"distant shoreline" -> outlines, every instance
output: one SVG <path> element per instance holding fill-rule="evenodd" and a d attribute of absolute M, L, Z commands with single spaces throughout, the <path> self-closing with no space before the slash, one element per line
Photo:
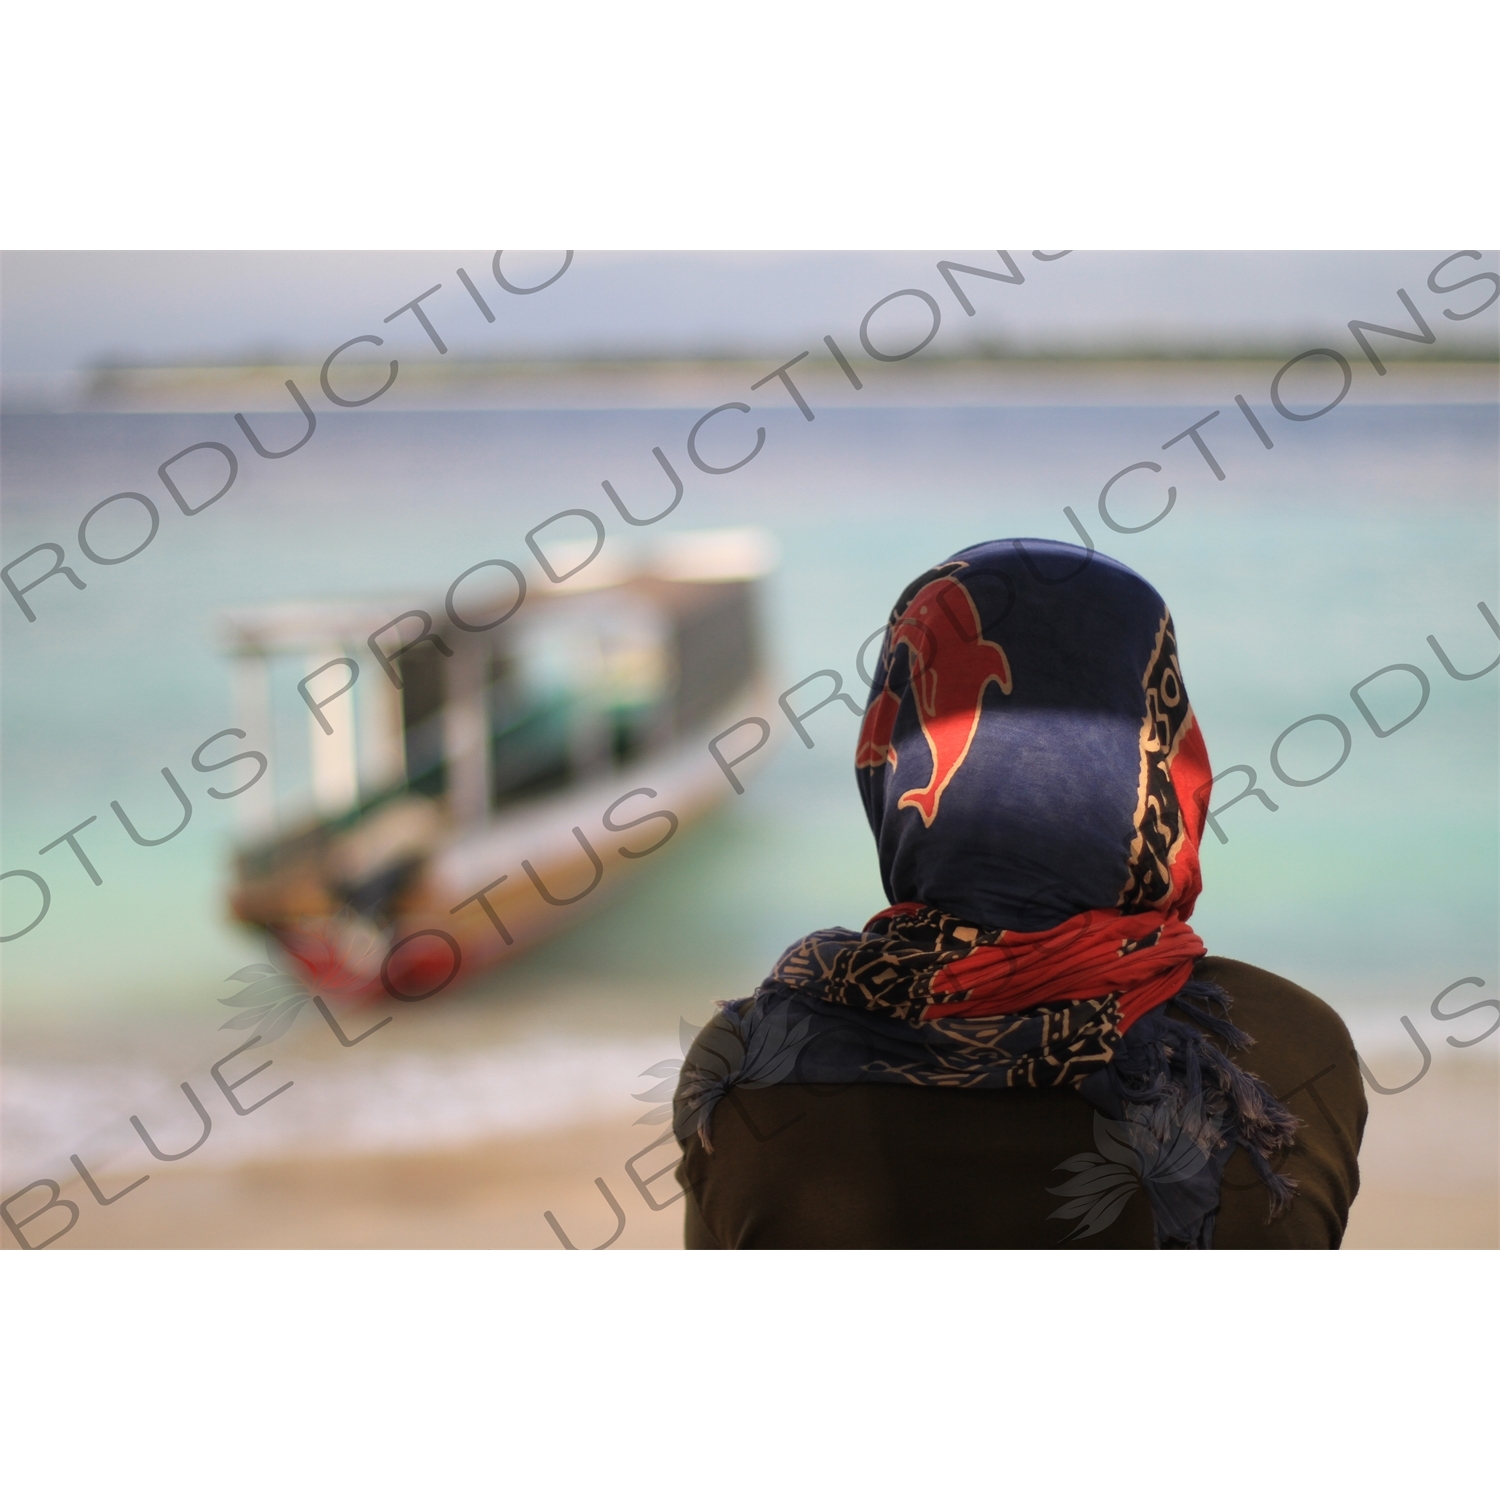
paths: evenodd
<path fill-rule="evenodd" d="M 986 406 L 1172 405 L 1232 399 L 1235 390 L 1263 396 L 1286 357 L 1240 356 L 1182 358 L 1155 354 L 1115 357 L 1006 355 L 921 358 L 897 365 L 859 365 L 864 387 L 856 392 L 832 359 L 808 357 L 794 367 L 793 379 L 814 410 L 919 406 Z M 766 358 L 476 362 L 403 361 L 393 389 L 368 409 L 385 411 L 694 409 L 732 399 L 752 399 L 757 407 L 792 403 L 778 381 L 747 398 L 744 394 L 779 362 Z M 292 379 L 309 400 L 320 401 L 318 363 L 113 367 L 45 376 L 14 376 L 0 384 L 0 407 L 6 414 L 286 412 L 295 415 L 285 384 Z M 1389 359 L 1386 377 L 1358 365 L 1348 401 L 1354 404 L 1487 404 L 1500 400 L 1500 361 L 1427 356 Z M 359 361 L 349 360 L 343 378 L 357 381 Z M 375 384 L 386 375 L 384 362 L 370 370 Z"/>

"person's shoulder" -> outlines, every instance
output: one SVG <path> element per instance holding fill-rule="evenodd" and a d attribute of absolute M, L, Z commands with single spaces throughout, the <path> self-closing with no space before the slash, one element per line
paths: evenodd
<path fill-rule="evenodd" d="M 1194 978 L 1209 981 L 1221 987 L 1234 1003 L 1233 1019 L 1254 1033 L 1254 1015 L 1266 1014 L 1293 1019 L 1308 1041 L 1318 1036 L 1335 1045 L 1353 1046 L 1346 1025 L 1333 1007 L 1309 990 L 1275 973 L 1241 961 L 1217 956 L 1207 956 L 1194 966 Z"/>

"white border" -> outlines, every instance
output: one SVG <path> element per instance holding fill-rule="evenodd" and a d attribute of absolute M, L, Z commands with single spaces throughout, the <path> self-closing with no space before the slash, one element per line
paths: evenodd
<path fill-rule="evenodd" d="M 151 0 L 127 7 L 89 3 L 10 10 L 0 108 L 7 166 L 0 243 L 9 248 L 392 248 L 494 243 L 585 248 L 879 248 L 1031 241 L 1099 248 L 1364 248 L 1500 242 L 1500 196 L 1493 193 L 1494 63 L 1500 9 L 1477 0 L 1397 16 L 1342 0 L 1268 0 L 1251 8 L 1187 4 L 1027 6 L 961 0 L 924 10 L 883 0 L 760 0 L 752 7 L 657 3 L 416 10 L 314 0 L 263 0 L 251 10 Z"/>
<path fill-rule="evenodd" d="M 1228 1495 L 1450 1494 L 1489 1474 L 1492 1384 L 1487 1370 L 1497 1302 L 1492 1256 L 1382 1252 L 1339 1257 L 1017 1253 L 791 1254 L 746 1257 L 547 1254 L 145 1252 L 3 1258 L 8 1314 L 5 1470 L 18 1495 L 45 1481 L 48 1493 L 371 1495 L 452 1494 L 459 1479 L 500 1494 L 899 1495 L 976 1485 L 988 1495 L 1033 1478 L 1051 1493 L 1157 1495 L 1182 1485 Z"/>

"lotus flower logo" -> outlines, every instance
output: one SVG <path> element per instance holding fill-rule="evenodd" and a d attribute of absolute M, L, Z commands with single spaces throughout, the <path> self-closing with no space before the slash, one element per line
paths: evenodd
<path fill-rule="evenodd" d="M 1076 1174 L 1067 1182 L 1046 1191 L 1071 1200 L 1048 1216 L 1055 1219 L 1080 1219 L 1079 1225 L 1065 1239 L 1083 1239 L 1102 1232 L 1116 1220 L 1131 1197 L 1140 1189 L 1187 1182 L 1207 1170 L 1211 1156 L 1190 1132 L 1178 1128 L 1164 1143 L 1144 1125 L 1129 1121 L 1113 1121 L 1095 1112 L 1093 1130 L 1098 1153 L 1082 1152 L 1064 1161 L 1054 1170 Z"/>
<path fill-rule="evenodd" d="M 255 963 L 242 968 L 227 977 L 230 982 L 241 982 L 245 987 L 238 994 L 218 1000 L 221 1005 L 240 1008 L 241 1013 L 230 1017 L 219 1029 L 246 1030 L 260 1026 L 259 1037 L 262 1043 L 268 1043 L 286 1032 L 310 998 L 310 993 L 298 979 L 270 963 Z"/>
<path fill-rule="evenodd" d="M 351 913 L 341 913 L 313 924 L 266 935 L 265 946 L 269 962 L 246 965 L 229 976 L 227 981 L 245 986 L 238 993 L 217 1002 L 241 1011 L 222 1024 L 219 1029 L 256 1030 L 262 1046 L 284 1035 L 317 991 L 324 995 L 356 992 L 367 987 L 372 973 L 377 975 L 384 944 L 376 928 Z"/>
<path fill-rule="evenodd" d="M 674 1098 L 672 1103 L 649 1120 L 673 1118 L 675 1135 L 682 1141 L 695 1132 L 707 1149 L 712 1150 L 708 1128 L 714 1109 L 731 1087 L 760 1088 L 787 1081 L 809 1039 L 811 1020 L 805 1017 L 794 1024 L 790 1008 L 782 1004 L 766 1009 L 758 998 L 739 1011 L 725 1006 L 696 1035 L 682 1022 L 683 1062 L 671 1065 L 680 1071 L 674 1097 L 663 1083 L 638 1099 Z M 648 1072 L 654 1073 L 668 1065 L 658 1064 Z"/>
<path fill-rule="evenodd" d="M 677 1081 L 685 1059 L 699 1030 L 685 1019 L 679 1018 L 679 1040 L 682 1056 L 661 1060 L 642 1072 L 641 1077 L 649 1076 L 664 1080 L 645 1091 L 631 1096 L 639 1101 L 654 1104 L 658 1106 L 637 1119 L 634 1124 L 659 1124 L 671 1119 L 673 1114 L 672 1099 L 677 1087 Z"/>

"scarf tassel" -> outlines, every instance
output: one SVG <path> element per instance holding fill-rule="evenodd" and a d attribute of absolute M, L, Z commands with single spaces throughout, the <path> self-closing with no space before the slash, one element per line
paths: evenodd
<path fill-rule="evenodd" d="M 1193 1023 L 1165 1015 L 1167 1005 L 1153 1011 L 1128 1032 L 1107 1071 L 1131 1114 L 1164 1145 L 1182 1131 L 1208 1156 L 1226 1142 L 1240 1146 L 1271 1197 L 1269 1223 L 1288 1210 L 1297 1186 L 1296 1180 L 1276 1171 L 1269 1158 L 1292 1145 L 1300 1122 L 1259 1078 L 1236 1065 L 1207 1036 L 1213 1036 L 1237 1052 L 1253 1046 L 1253 1039 L 1228 1019 L 1229 997 L 1216 984 L 1191 979 L 1169 1004 Z"/>

